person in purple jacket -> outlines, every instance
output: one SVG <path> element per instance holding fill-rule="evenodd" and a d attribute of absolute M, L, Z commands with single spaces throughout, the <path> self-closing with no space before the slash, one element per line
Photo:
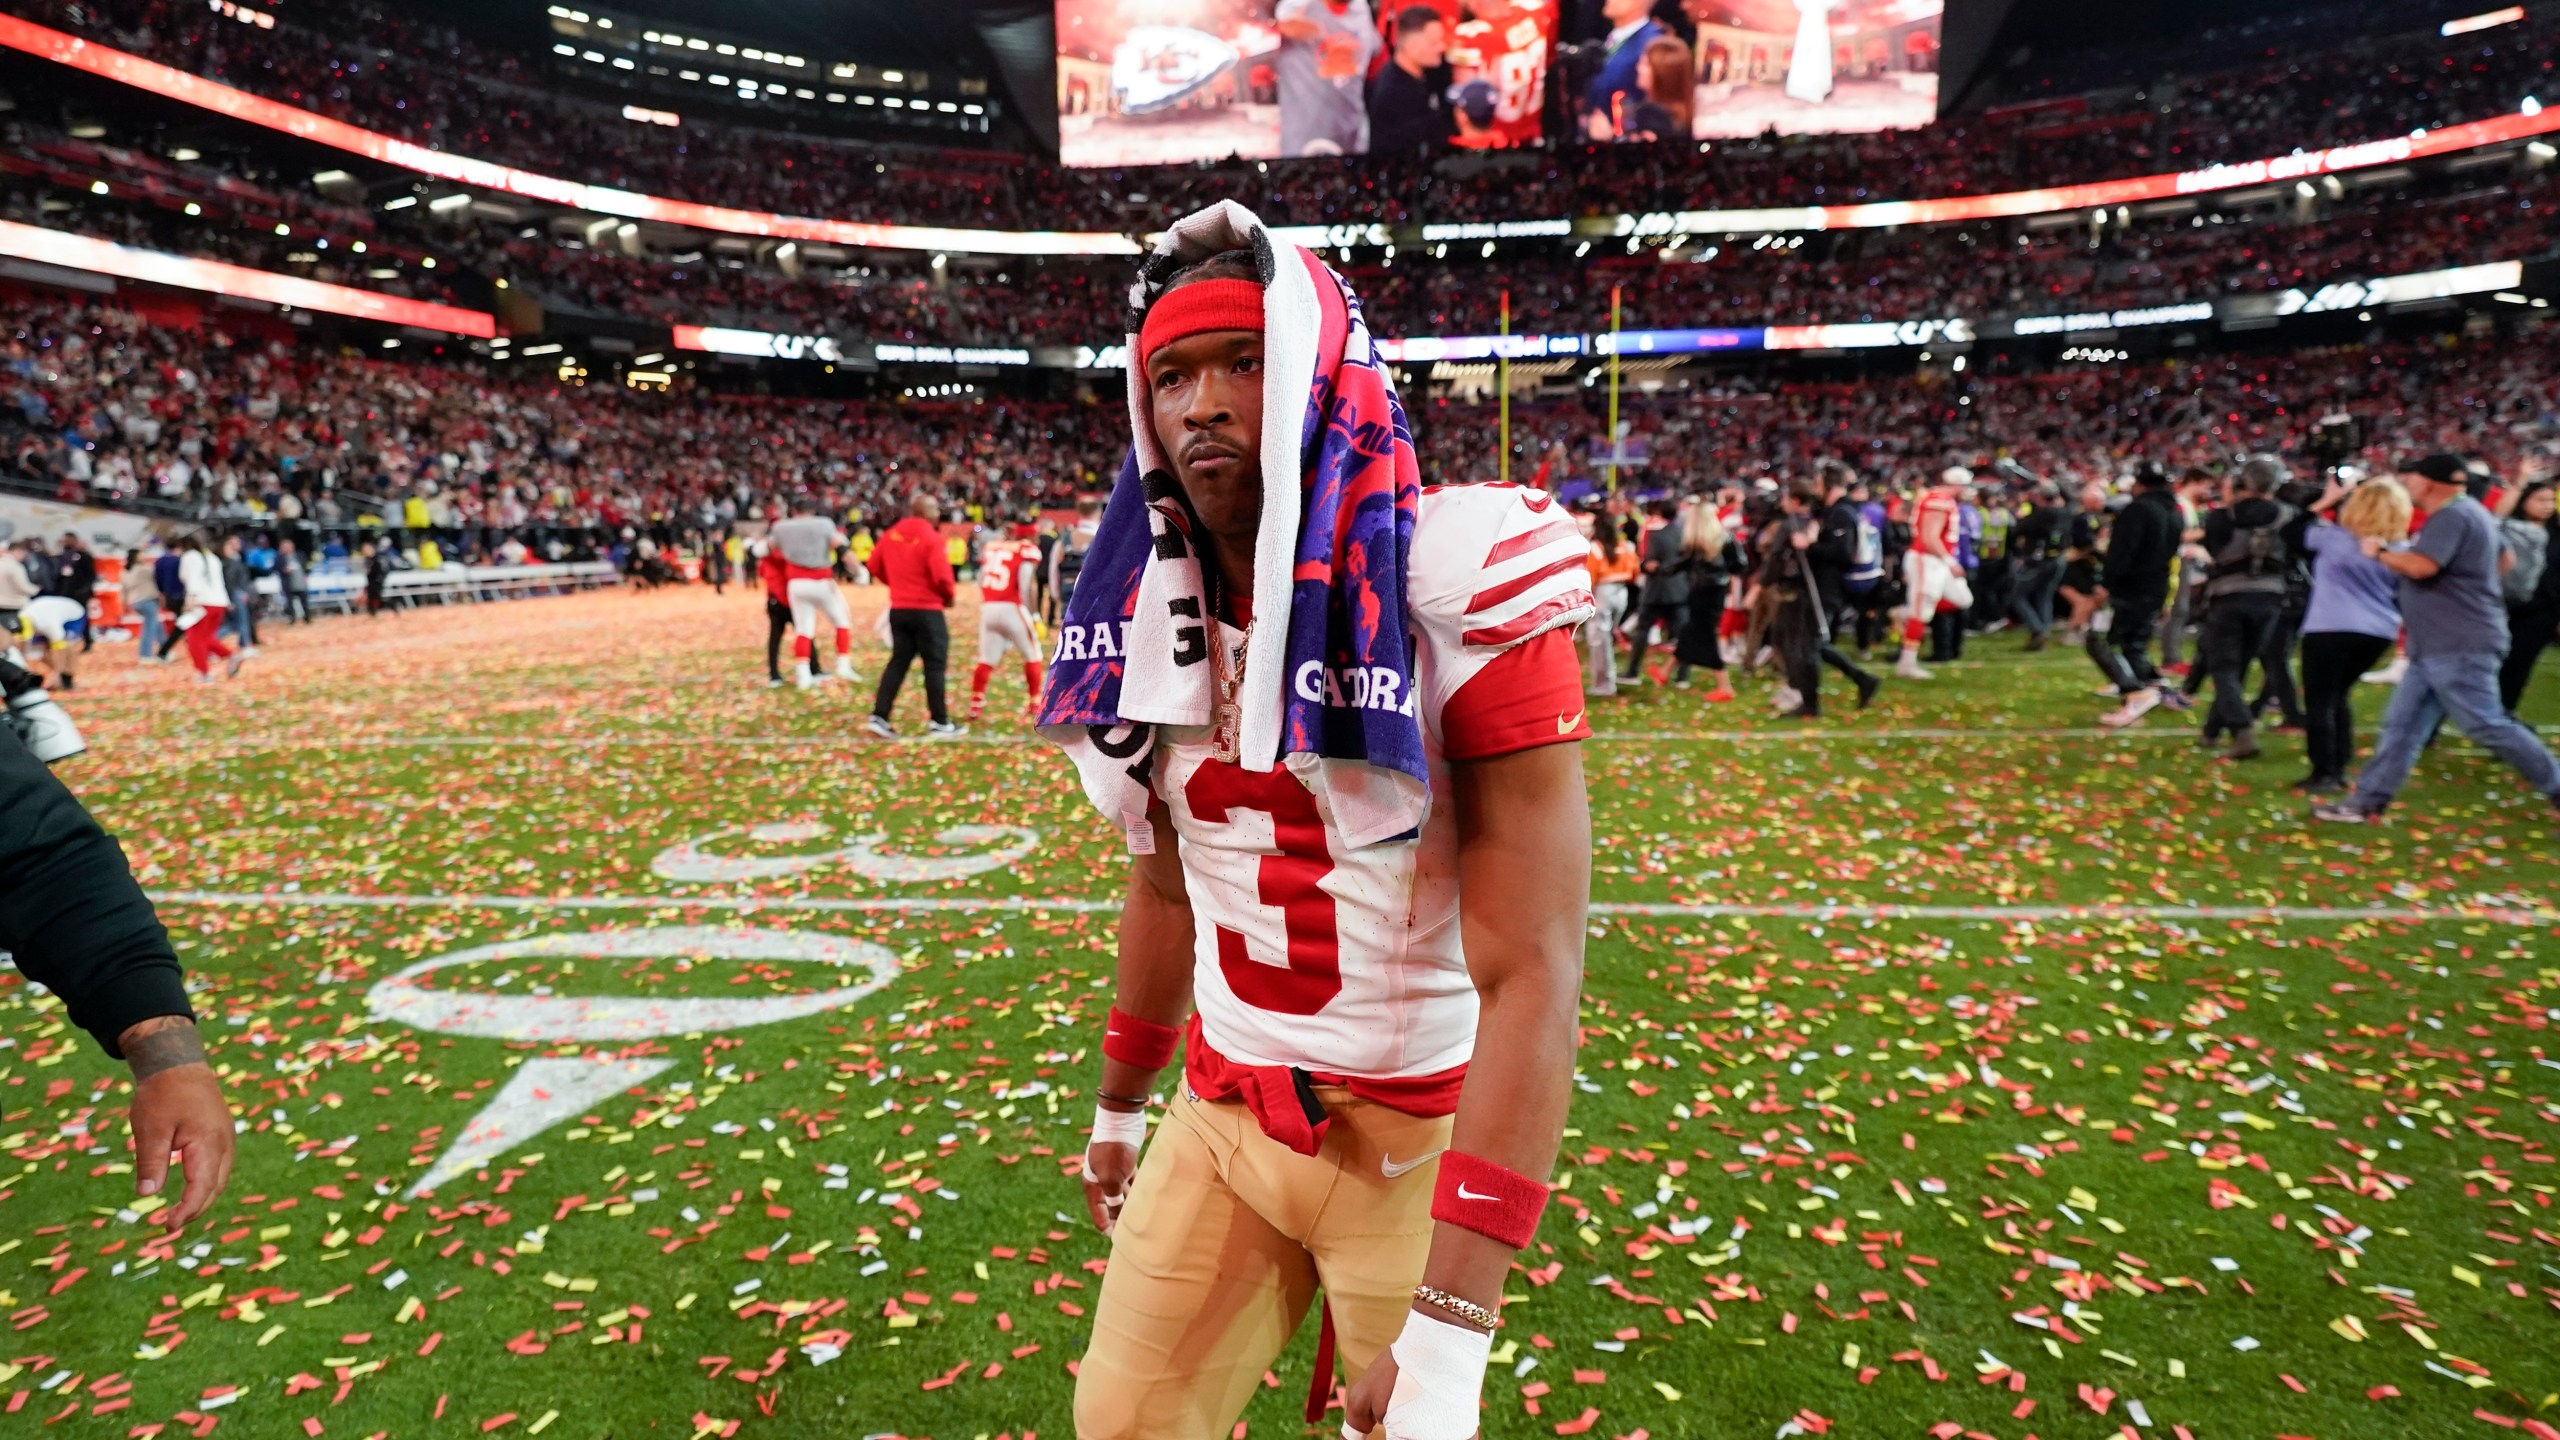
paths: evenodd
<path fill-rule="evenodd" d="M 2394 646 L 2401 626 L 2395 573 L 2363 552 L 2362 541 L 2367 535 L 2391 544 L 2407 535 L 2413 506 L 2406 490 L 2395 479 L 2377 476 L 2347 491 L 2334 483 L 2313 508 L 2322 515 L 2344 495 L 2335 523 L 2320 517 L 2305 532 L 2304 545 L 2311 558 L 2312 585 L 2304 620 L 2300 652 L 2310 773 L 2293 788 L 2312 794 L 2335 794 L 2347 789 L 2346 770 L 2355 752 L 2351 698 L 2357 680 Z"/>

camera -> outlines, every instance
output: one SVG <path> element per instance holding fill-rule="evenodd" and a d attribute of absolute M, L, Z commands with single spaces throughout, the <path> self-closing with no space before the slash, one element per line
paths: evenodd
<path fill-rule="evenodd" d="M 5 720 L 35 758 L 49 765 L 85 753 L 86 743 L 69 715 L 51 697 L 42 678 L 10 659 L 0 659 L 0 696 L 5 696 Z"/>
<path fill-rule="evenodd" d="M 2333 411 L 2315 423 L 2306 439 L 2303 451 L 2314 469 L 2325 469 L 2348 462 L 2365 448 L 2366 438 L 2362 422 L 2350 413 Z"/>

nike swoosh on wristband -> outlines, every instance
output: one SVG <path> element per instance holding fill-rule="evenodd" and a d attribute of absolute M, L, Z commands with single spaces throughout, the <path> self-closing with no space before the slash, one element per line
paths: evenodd
<path fill-rule="evenodd" d="M 1456 1192 L 1459 1198 L 1471 1200 L 1490 1201 L 1500 1198 L 1470 1191 L 1462 1181 Z"/>
<path fill-rule="evenodd" d="M 1384 1178 L 1391 1180 L 1400 1178 L 1445 1152 L 1436 1150 L 1402 1163 L 1395 1162 L 1391 1155 L 1383 1156 L 1380 1168 Z"/>

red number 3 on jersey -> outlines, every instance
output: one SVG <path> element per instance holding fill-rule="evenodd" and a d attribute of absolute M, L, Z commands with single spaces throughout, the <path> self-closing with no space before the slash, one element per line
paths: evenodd
<path fill-rule="evenodd" d="M 1221 972 L 1237 997 L 1258 1008 L 1292 1015 L 1312 1015 L 1322 1010 L 1342 990 L 1339 941 L 1334 900 L 1319 885 L 1334 869 L 1321 816 L 1310 792 L 1286 768 L 1254 773 L 1230 762 L 1211 760 L 1199 766 L 1184 787 L 1185 802 L 1195 817 L 1206 824 L 1231 824 L 1234 810 L 1254 810 L 1271 818 L 1278 853 L 1262 857 L 1258 870 L 1259 899 L 1282 912 L 1286 944 L 1285 968 L 1252 958 L 1243 934 L 1219 925 L 1216 930 Z"/>

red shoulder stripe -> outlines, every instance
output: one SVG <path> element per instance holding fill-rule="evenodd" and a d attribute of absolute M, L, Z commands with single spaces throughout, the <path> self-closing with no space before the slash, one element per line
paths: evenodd
<path fill-rule="evenodd" d="M 1568 522 L 1547 524 L 1537 529 L 1496 542 L 1486 554 L 1483 565 L 1487 568 L 1532 552 L 1546 545 L 1570 539 L 1580 544 L 1579 530 Z"/>
<path fill-rule="evenodd" d="M 1468 601 L 1467 613 L 1471 615 L 1523 594 L 1553 576 L 1568 570 L 1587 569 L 1588 561 L 1587 553 L 1574 553 L 1560 558 L 1532 571 L 1479 592 Z"/>
<path fill-rule="evenodd" d="M 1578 589 L 1550 599 L 1519 616 L 1495 626 L 1462 632 L 1462 645 L 1499 645 L 1508 644 L 1535 633 L 1558 616 L 1594 604 L 1588 590 Z"/>

